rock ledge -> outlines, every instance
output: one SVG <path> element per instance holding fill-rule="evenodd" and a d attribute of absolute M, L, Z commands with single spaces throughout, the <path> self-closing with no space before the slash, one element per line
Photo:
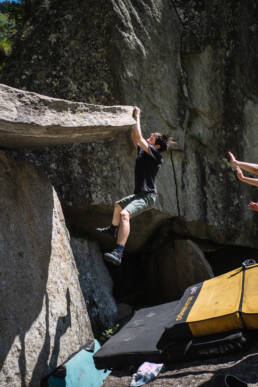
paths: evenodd
<path fill-rule="evenodd" d="M 15 148 L 25 146 L 46 146 L 97 141 L 112 137 L 119 132 L 128 130 L 135 122 L 132 116 L 133 111 L 133 107 L 129 106 L 110 106 L 96 105 L 79 102 L 72 102 L 67 100 L 48 97 L 35 93 L 12 88 L 6 85 L 0 84 L 0 139 L 1 145 L 11 148 Z"/>

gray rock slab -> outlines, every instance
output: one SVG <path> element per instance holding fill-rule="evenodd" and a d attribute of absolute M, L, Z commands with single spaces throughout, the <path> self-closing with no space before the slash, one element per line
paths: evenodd
<path fill-rule="evenodd" d="M 39 94 L 13 88 L 6 85 L 0 84 L 0 145 L 12 148 L 27 146 L 46 146 L 97 141 L 114 136 L 119 132 L 128 130 L 135 122 L 132 116 L 133 111 L 133 107 L 127 106 L 104 106 L 71 101 L 44 96 Z"/>
<path fill-rule="evenodd" d="M 89 340 L 93 337 L 90 323 L 85 304 L 78 280 L 78 276 L 70 244 L 69 234 L 66 228 L 61 206 L 56 193 L 45 177 L 40 175 L 35 167 L 23 162 L 17 162 L 4 152 L 0 152 L 0 184 L 1 188 L 0 203 L 0 302 L 1 306 L 0 323 L 0 383 L 1 387 L 39 386 L 41 377 L 62 363 Z"/>
<path fill-rule="evenodd" d="M 71 243 L 79 275 L 80 284 L 84 297 L 94 333 L 98 335 L 107 329 L 113 328 L 117 318 L 117 306 L 113 296 L 113 282 L 105 264 L 103 260 L 103 254 L 96 242 L 84 239 L 72 238 Z"/>

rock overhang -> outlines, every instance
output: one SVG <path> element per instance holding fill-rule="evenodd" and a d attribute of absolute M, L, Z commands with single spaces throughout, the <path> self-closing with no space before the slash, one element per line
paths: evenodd
<path fill-rule="evenodd" d="M 16 89 L 0 83 L 0 141 L 2 146 L 9 148 L 32 147 L 52 146 L 57 145 L 79 143 L 84 143 L 102 140 L 115 136 L 120 132 L 127 131 L 135 122 L 133 115 L 133 106 L 111 106 L 97 105 L 80 102 L 74 102 L 63 99 L 54 98 L 27 91 Z"/>

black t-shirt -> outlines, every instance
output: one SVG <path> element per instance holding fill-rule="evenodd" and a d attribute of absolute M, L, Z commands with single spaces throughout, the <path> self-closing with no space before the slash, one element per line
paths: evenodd
<path fill-rule="evenodd" d="M 154 146 L 148 145 L 150 153 L 145 152 L 139 145 L 136 152 L 138 152 L 135 165 L 135 194 L 151 192 L 156 192 L 155 179 L 157 173 L 160 166 L 163 162 L 163 158 L 161 154 Z"/>

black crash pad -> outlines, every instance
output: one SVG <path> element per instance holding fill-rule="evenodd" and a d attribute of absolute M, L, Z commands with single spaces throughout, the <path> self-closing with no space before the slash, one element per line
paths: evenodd
<path fill-rule="evenodd" d="M 160 363 L 164 361 L 162 353 L 157 349 L 156 345 L 164 331 L 164 327 L 170 322 L 173 317 L 178 301 L 172 302 L 152 307 L 144 308 L 135 312 L 135 314 L 131 320 L 117 333 L 113 336 L 104 344 L 100 350 L 95 353 L 94 358 L 95 365 L 97 369 L 102 369 L 119 368 L 130 365 L 139 365 L 145 361 Z"/>

